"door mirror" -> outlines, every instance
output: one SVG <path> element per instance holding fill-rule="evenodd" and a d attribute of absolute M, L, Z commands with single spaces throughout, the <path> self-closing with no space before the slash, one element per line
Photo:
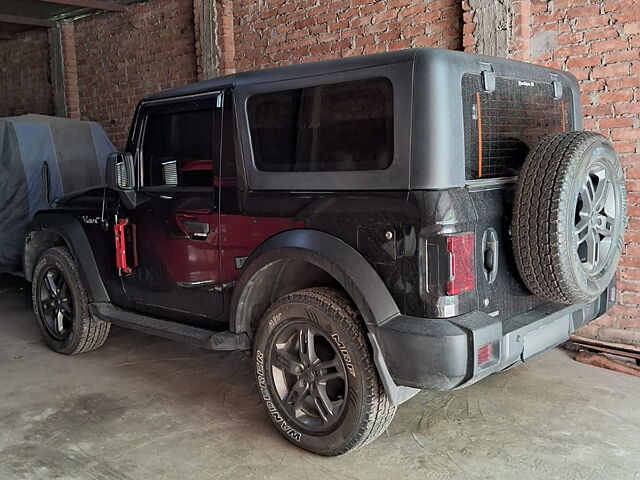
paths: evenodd
<path fill-rule="evenodd" d="M 106 169 L 106 182 L 108 187 L 117 191 L 130 191 L 135 189 L 135 177 L 133 157 L 130 153 L 125 152 L 123 153 L 112 153 L 108 155 Z"/>
<path fill-rule="evenodd" d="M 106 183 L 107 187 L 118 192 L 123 203 L 126 208 L 131 209 L 135 208 L 137 204 L 137 197 L 135 189 L 135 175 L 133 157 L 129 152 L 122 153 L 112 153 L 108 155 L 106 167 Z"/>

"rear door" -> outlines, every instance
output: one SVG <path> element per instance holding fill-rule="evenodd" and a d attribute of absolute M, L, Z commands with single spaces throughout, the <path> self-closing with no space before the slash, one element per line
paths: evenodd
<path fill-rule="evenodd" d="M 543 300 L 533 295 L 522 283 L 515 262 L 511 245 L 510 228 L 516 179 L 529 151 L 545 135 L 557 132 L 572 130 L 572 101 L 570 88 L 557 83 L 533 81 L 526 79 L 495 77 L 495 90 L 487 91 L 480 75 L 465 74 L 462 81 L 465 135 L 466 176 L 467 185 L 477 213 L 476 237 L 476 275 L 480 309 L 495 317 L 507 318 L 542 304 Z"/>
<path fill-rule="evenodd" d="M 199 325 L 209 326 L 210 321 L 221 315 L 224 303 L 220 289 L 220 260 L 218 190 L 213 180 L 218 176 L 220 154 L 220 109 L 216 107 L 218 93 L 185 100 L 164 102 L 141 108 L 143 126 L 137 154 L 141 192 L 147 199 L 134 210 L 126 212 L 130 222 L 136 226 L 137 238 L 138 265 L 131 275 L 121 277 L 127 295 L 139 310 L 154 314 L 184 319 Z"/>

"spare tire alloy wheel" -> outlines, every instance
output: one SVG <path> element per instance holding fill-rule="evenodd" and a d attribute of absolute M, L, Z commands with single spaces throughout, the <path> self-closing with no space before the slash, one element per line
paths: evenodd
<path fill-rule="evenodd" d="M 335 290 L 322 287 L 303 290 L 286 295 L 275 302 L 265 314 L 257 330 L 254 345 L 254 358 L 259 392 L 268 414 L 280 433 L 296 445 L 322 455 L 338 455 L 367 444 L 385 431 L 393 418 L 395 409 L 384 392 L 372 360 L 361 317 L 347 298 Z"/>
<path fill-rule="evenodd" d="M 588 169 L 582 186 L 578 194 L 575 210 L 575 223 L 573 231 L 573 241 L 580 260 L 580 264 L 587 276 L 595 276 L 601 273 L 606 267 L 610 252 L 616 246 L 612 245 L 616 222 L 616 217 L 622 213 L 616 209 L 616 194 L 612 179 L 614 173 L 609 165 L 599 161 L 592 164 Z"/>
<path fill-rule="evenodd" d="M 585 303 L 593 300 L 606 289 L 614 276 L 621 253 L 626 222 L 626 195 L 623 170 L 611 144 L 604 136 L 590 132 L 564 132 L 546 136 L 531 150 L 524 164 L 517 183 L 512 222 L 512 234 L 515 257 L 520 275 L 526 286 L 535 294 L 545 299 L 568 304 Z"/>

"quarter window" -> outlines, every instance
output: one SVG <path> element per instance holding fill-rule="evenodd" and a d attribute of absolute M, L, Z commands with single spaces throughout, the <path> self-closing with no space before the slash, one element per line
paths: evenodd
<path fill-rule="evenodd" d="M 250 97 L 247 105 L 254 159 L 257 169 L 268 172 L 311 172 L 384 170 L 391 165 L 393 158 L 393 95 L 391 82 L 385 78 L 372 79 L 259 94 Z"/>
<path fill-rule="evenodd" d="M 214 145 L 214 109 L 204 109 L 166 113 L 152 114 L 147 117 L 142 151 L 143 167 L 143 186 L 190 187 L 213 187 Z"/>

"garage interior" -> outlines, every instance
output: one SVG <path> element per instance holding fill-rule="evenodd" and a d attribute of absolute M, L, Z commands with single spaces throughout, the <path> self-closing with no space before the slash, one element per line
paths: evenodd
<path fill-rule="evenodd" d="M 400 408 L 388 432 L 366 448 L 339 458 L 322 458 L 295 448 L 274 431 L 259 401 L 248 354 L 213 352 L 115 327 L 104 348 L 76 358 L 56 354 L 45 347 L 33 318 L 29 284 L 14 276 L 0 275 L 0 479 L 277 478 L 293 475 L 359 478 L 577 478 L 640 479 L 640 414 L 636 406 L 640 388 L 640 199 L 640 4 L 623 0 L 386 0 L 299 0 L 4 0 L 0 6 L 0 117 L 37 113 L 99 122 L 116 147 L 123 150 L 135 106 L 142 95 L 234 72 L 414 47 L 437 47 L 522 60 L 571 72 L 580 82 L 585 127 L 611 139 L 625 169 L 629 220 L 618 274 L 618 302 L 607 314 L 578 331 L 573 349 L 558 348 L 464 389 L 451 392 L 422 392 Z M 608 370 L 574 361 L 578 347 L 583 361 L 604 365 Z"/>

